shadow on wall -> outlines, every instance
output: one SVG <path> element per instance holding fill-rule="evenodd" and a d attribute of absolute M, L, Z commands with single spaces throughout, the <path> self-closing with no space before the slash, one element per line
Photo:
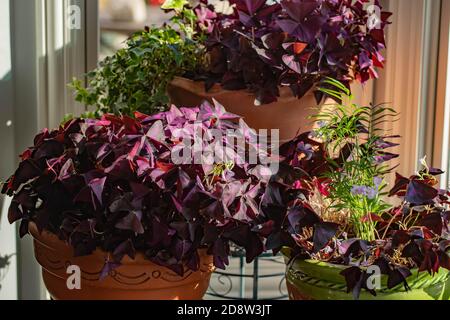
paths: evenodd
<path fill-rule="evenodd" d="M 15 226 L 9 224 L 7 217 L 7 208 L 9 207 L 10 199 L 0 197 L 0 300 L 13 300 L 17 299 L 17 260 L 15 254 L 17 249 L 16 244 L 16 233 Z M 14 169 L 15 151 L 14 152 L 13 119 L 12 109 L 13 103 L 13 92 L 11 72 L 9 70 L 4 77 L 0 81 L 0 135 L 1 139 L 0 146 L 2 152 L 0 155 L 0 182 L 5 180 L 11 173 Z M 0 60 L 1 65 L 5 60 Z"/>
<path fill-rule="evenodd" d="M 9 4 L 9 0 L 0 0 L 0 138 L 0 151 L 0 182 L 5 180 L 11 173 L 15 166 L 15 159 L 13 117 L 13 89 L 11 69 L 11 58 Z M 9 207 L 10 199 L 0 197 L 0 300 L 14 300 L 18 298 L 17 283 L 17 260 L 15 254 L 17 249 L 16 244 L 16 233 L 15 226 L 9 225 L 7 217 L 7 208 Z"/>
<path fill-rule="evenodd" d="M 13 113 L 13 90 L 11 72 L 9 71 L 0 81 L 0 137 L 2 137 L 0 146 L 2 151 L 0 158 L 0 181 L 5 180 L 11 173 L 14 168 L 15 161 L 14 148 L 14 144 Z M 1 59 L 0 64 L 2 64 Z"/>
<path fill-rule="evenodd" d="M 16 242 L 16 228 L 14 225 L 10 225 L 7 218 L 7 213 L 10 202 L 10 198 L 0 198 L 0 300 L 15 300 L 18 298 L 17 281 L 17 264 L 16 253 L 17 249 Z"/>

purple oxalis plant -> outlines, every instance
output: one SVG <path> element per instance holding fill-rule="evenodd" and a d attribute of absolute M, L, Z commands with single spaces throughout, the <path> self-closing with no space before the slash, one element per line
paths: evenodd
<path fill-rule="evenodd" d="M 105 266 L 104 274 L 118 266 L 125 255 L 133 258 L 137 251 L 144 253 L 148 259 L 181 274 L 188 269 L 196 271 L 199 267 L 198 249 L 205 249 L 213 256 L 215 267 L 226 268 L 231 242 L 245 248 L 247 261 L 251 261 L 265 250 L 263 236 L 271 230 L 258 227 L 265 219 L 259 209 L 266 193 L 267 185 L 259 176 L 261 164 L 223 162 L 208 166 L 194 162 L 194 152 L 186 162 L 174 163 L 172 154 L 180 151 L 179 146 L 188 141 L 194 141 L 199 130 L 206 137 L 200 142 L 206 146 L 210 142 L 206 133 L 213 129 L 225 135 L 229 129 L 245 132 L 250 130 L 239 117 L 226 112 L 221 105 L 206 103 L 198 108 L 178 108 L 174 106 L 167 112 L 149 116 L 137 113 L 135 118 L 105 114 L 101 119 L 73 119 L 56 130 L 45 130 L 36 136 L 33 146 L 22 154 L 19 166 L 14 175 L 3 185 L 2 193 L 13 197 L 8 216 L 10 222 L 20 221 L 20 237 L 28 234 L 28 224 L 33 221 L 40 231 L 45 230 L 55 234 L 72 246 L 77 256 L 90 255 L 97 247 L 112 254 Z M 224 139 L 219 144 L 237 153 L 237 146 Z M 244 134 L 245 144 L 254 145 L 249 134 Z"/>
<path fill-rule="evenodd" d="M 338 80 L 350 89 L 350 83 L 355 80 L 363 83 L 378 76 L 376 68 L 383 68 L 384 60 L 381 51 L 386 47 L 384 30 L 392 13 L 383 11 L 379 1 L 375 1 L 374 5 L 380 9 L 379 17 L 368 10 L 369 0 L 284 0 L 273 2 L 261 0 L 230 0 L 234 10 L 229 14 L 218 13 L 213 15 L 214 7 L 206 5 L 207 1 L 202 0 L 196 11 L 199 17 L 199 28 L 207 33 L 206 47 L 210 62 L 204 77 L 207 89 L 215 83 L 220 83 L 224 89 L 233 90 L 248 89 L 256 94 L 255 104 L 267 104 L 277 100 L 280 86 L 288 86 L 299 99 L 318 86 L 322 86 L 322 80 L 328 77 Z M 315 91 L 317 102 L 321 101 L 325 94 L 320 91 Z M 375 17 L 377 24 L 371 24 Z"/>

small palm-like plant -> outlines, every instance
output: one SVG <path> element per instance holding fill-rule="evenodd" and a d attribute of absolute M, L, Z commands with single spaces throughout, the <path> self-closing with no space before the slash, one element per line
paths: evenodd
<path fill-rule="evenodd" d="M 322 91 L 340 102 L 331 110 L 325 110 L 313 117 L 318 123 L 317 129 L 303 134 L 280 148 L 280 153 L 287 165 L 291 165 L 300 170 L 302 177 L 292 185 L 284 183 L 282 187 L 273 184 L 274 189 L 286 188 L 280 194 L 287 195 L 285 199 L 278 197 L 266 207 L 275 229 L 267 240 L 267 246 L 275 251 L 287 246 L 293 250 L 289 256 L 347 266 L 340 274 L 345 277 L 348 291 L 353 293 L 355 298 L 359 297 L 361 289 L 366 289 L 373 294 L 377 292 L 366 285 L 368 266 L 377 266 L 382 274 L 388 277 L 387 289 L 392 289 L 401 283 L 408 290 L 408 279 L 416 270 L 434 275 L 443 268 L 450 271 L 450 241 L 449 237 L 450 223 L 449 205 L 450 201 L 450 191 L 439 189 L 438 178 L 444 171 L 429 167 L 423 159 L 421 170 L 408 178 L 397 173 L 394 185 L 388 191 L 387 176 L 395 167 L 387 163 L 399 155 L 385 151 L 398 145 L 391 140 L 399 137 L 382 130 L 385 122 L 395 121 L 396 111 L 384 104 L 360 107 L 353 102 L 353 98 L 345 86 L 334 80 L 328 79 Z M 387 199 L 395 197 L 395 202 Z M 286 214 L 278 214 L 285 209 Z"/>
<path fill-rule="evenodd" d="M 319 127 L 313 134 L 322 141 L 329 155 L 327 159 L 330 165 L 340 170 L 331 170 L 324 175 L 330 180 L 328 199 L 332 200 L 328 210 L 348 213 L 349 224 L 356 236 L 364 240 L 372 241 L 377 238 L 375 225 L 376 213 L 382 212 L 390 208 L 389 204 L 385 202 L 387 184 L 384 177 L 393 169 L 386 162 L 399 156 L 385 151 L 386 149 L 398 145 L 388 140 L 399 137 L 397 136 L 387 136 L 381 126 L 385 122 L 394 120 L 397 114 L 395 110 L 383 104 L 362 106 L 353 103 L 353 97 L 348 89 L 338 81 L 331 79 L 327 79 L 325 88 L 319 89 L 324 93 L 335 98 L 343 103 L 337 104 L 335 108 L 326 110 L 313 117 L 318 121 Z"/>

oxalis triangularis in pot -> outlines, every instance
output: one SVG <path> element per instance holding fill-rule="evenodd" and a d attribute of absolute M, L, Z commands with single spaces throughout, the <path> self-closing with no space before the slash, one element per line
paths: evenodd
<path fill-rule="evenodd" d="M 150 27 L 133 35 L 117 53 L 101 62 L 99 67 L 88 74 L 88 85 L 85 89 L 81 81 L 74 81 L 78 100 L 89 105 L 95 105 L 100 113 L 106 112 L 131 114 L 135 111 L 151 113 L 170 107 L 168 95 L 173 104 L 180 106 L 197 106 L 205 100 L 216 99 L 230 112 L 243 116 L 250 127 L 257 129 L 280 129 L 280 139 L 284 141 L 294 138 L 297 133 L 312 130 L 312 122 L 304 120 L 330 97 L 316 89 L 327 85 L 322 81 L 328 77 L 338 79 L 349 88 L 352 82 L 366 83 L 369 79 L 377 77 L 377 68 L 383 67 L 384 59 L 381 52 L 385 47 L 385 36 L 384 31 L 391 13 L 383 11 L 378 0 L 374 4 L 380 11 L 374 13 L 369 1 L 336 0 L 284 0 L 280 1 L 250 0 L 235 0 L 220 2 L 214 6 L 205 1 L 166 0 L 161 9 L 171 12 L 173 17 L 169 23 L 161 27 Z"/>
<path fill-rule="evenodd" d="M 293 166 L 302 172 L 304 176 L 293 184 L 284 180 L 282 169 L 265 191 L 273 196 L 264 204 L 263 209 L 273 229 L 267 241 L 267 248 L 278 252 L 282 249 L 286 256 L 288 289 L 291 299 L 450 299 L 450 272 L 449 191 L 439 189 L 438 176 L 442 174 L 441 170 L 428 167 L 425 160 L 421 161 L 420 171 L 408 178 L 397 174 L 393 187 L 387 192 L 387 176 L 393 169 L 388 163 L 399 156 L 388 151 L 399 137 L 385 134 L 379 126 L 395 117 L 395 111 L 384 105 L 362 107 L 351 103 L 347 105 L 338 105 L 335 112 L 322 112 L 315 117 L 320 123 L 318 130 L 300 135 L 294 140 L 282 146 L 280 154 L 285 158 L 282 167 Z M 329 87 L 334 86 L 339 90 L 323 89 L 325 93 L 341 97 L 346 86 L 332 80 L 328 80 Z M 345 99 L 352 101 L 348 90 Z"/>
<path fill-rule="evenodd" d="M 227 265 L 230 243 L 244 247 L 249 262 L 265 250 L 262 238 L 266 229 L 258 228 L 260 202 L 265 192 L 264 166 L 243 161 L 211 161 L 207 146 L 224 147 L 230 159 L 241 150 L 224 135 L 230 130 L 242 133 L 244 145 L 257 147 L 246 124 L 237 116 L 226 112 L 219 104 L 211 105 L 207 103 L 200 107 L 179 109 L 174 106 L 168 111 L 151 116 L 137 113 L 135 118 L 106 114 L 100 119 L 72 119 L 56 130 L 45 130 L 35 137 L 33 146 L 20 155 L 22 160 L 15 174 L 3 185 L 2 193 L 13 197 L 8 214 L 10 222 L 20 221 L 20 237 L 30 232 L 34 238 L 36 258 L 43 267 L 43 278 L 50 293 L 54 299 L 201 299 L 206 291 L 213 268 L 223 268 Z M 79 266 L 81 270 L 81 290 L 69 290 L 66 285 L 67 277 L 66 268 L 71 265 Z M 192 141 L 200 144 L 202 153 L 183 153 L 179 146 L 189 146 Z M 173 155 L 181 153 L 184 161 L 174 161 Z M 209 135 L 214 128 L 216 135 Z"/>
<path fill-rule="evenodd" d="M 206 59 L 202 74 L 187 74 L 172 81 L 168 91 L 173 103 L 180 105 L 195 105 L 205 99 L 216 99 L 223 104 L 228 111 L 242 115 L 248 124 L 255 129 L 280 129 L 280 139 L 284 141 L 294 138 L 298 133 L 312 129 L 312 124 L 306 120 L 328 98 L 334 98 L 317 89 L 327 85 L 322 81 L 328 77 L 339 80 L 349 89 L 352 82 L 366 83 L 369 79 L 378 77 L 376 68 L 383 68 L 384 60 L 381 51 L 386 48 L 384 31 L 391 13 L 383 11 L 378 0 L 370 8 L 368 0 L 285 0 L 277 1 L 255 0 L 229 0 L 230 8 L 224 13 L 217 10 L 205 0 L 195 8 L 199 33 L 206 34 L 205 47 Z M 379 8 L 379 13 L 372 12 L 374 7 Z"/>

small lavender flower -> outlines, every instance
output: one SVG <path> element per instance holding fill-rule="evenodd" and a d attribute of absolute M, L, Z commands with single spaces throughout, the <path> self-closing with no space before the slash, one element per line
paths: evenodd
<path fill-rule="evenodd" d="M 320 129 L 328 125 L 328 123 L 326 121 L 322 120 L 317 122 L 317 127 Z"/>
<path fill-rule="evenodd" d="M 322 120 L 316 123 L 317 128 L 316 129 L 311 131 L 309 135 L 310 138 L 312 139 L 316 138 L 320 138 L 324 135 L 320 132 L 320 128 L 321 129 L 328 125 L 328 124 L 326 121 Z"/>
<path fill-rule="evenodd" d="M 367 198 L 371 200 L 375 199 L 378 193 L 378 191 L 373 188 L 369 187 L 367 187 L 365 191 L 365 195 Z"/>
<path fill-rule="evenodd" d="M 302 140 L 297 146 L 297 151 L 300 153 L 304 154 L 306 158 L 306 160 L 311 160 L 312 157 L 314 153 L 313 147 L 309 144 L 305 144 Z"/>
<path fill-rule="evenodd" d="M 320 134 L 316 131 L 312 130 L 314 131 L 311 131 L 308 137 L 308 138 L 312 139 L 321 137 L 320 136 Z"/>
<path fill-rule="evenodd" d="M 324 134 L 319 131 L 321 130 L 312 130 L 310 133 L 309 137 L 312 139 L 316 138 L 319 139 L 323 138 L 324 136 Z"/>
<path fill-rule="evenodd" d="M 383 181 L 383 178 L 379 177 L 375 177 L 373 180 L 375 187 L 375 189 L 379 189 Z"/>
<path fill-rule="evenodd" d="M 352 195 L 365 195 L 365 188 L 367 187 L 362 186 L 358 186 L 356 185 L 352 187 L 351 191 Z"/>
<path fill-rule="evenodd" d="M 351 190 L 352 195 L 358 196 L 364 196 L 371 200 L 375 199 L 378 194 L 378 190 L 375 189 L 375 188 L 364 186 L 353 186 Z"/>

